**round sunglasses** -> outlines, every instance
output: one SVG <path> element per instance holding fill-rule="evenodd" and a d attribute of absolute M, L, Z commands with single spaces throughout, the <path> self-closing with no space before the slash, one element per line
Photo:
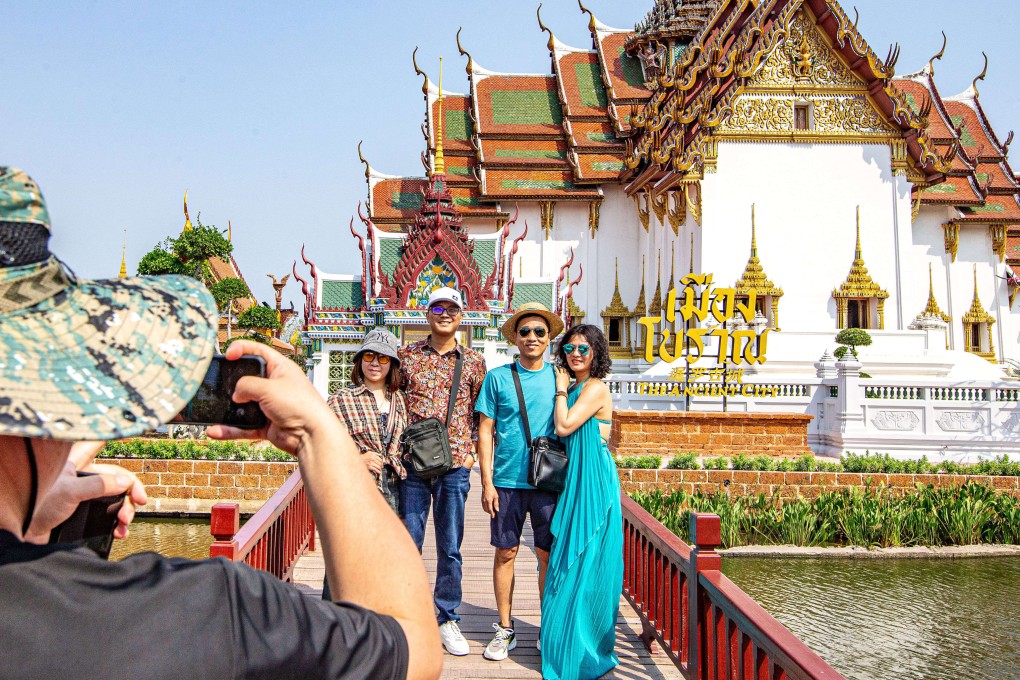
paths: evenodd
<path fill-rule="evenodd" d="M 391 360 L 389 356 L 370 351 L 366 351 L 362 353 L 362 360 L 366 363 L 371 363 L 375 361 L 382 366 L 389 364 Z"/>
<path fill-rule="evenodd" d="M 591 349 L 589 345 L 585 344 L 580 344 L 576 345 L 572 344 L 564 344 L 562 348 L 565 354 L 568 355 L 573 354 L 576 349 L 579 352 L 581 356 L 587 356 Z"/>
<path fill-rule="evenodd" d="M 528 338 L 534 331 L 535 336 L 540 339 L 545 337 L 548 331 L 542 327 L 526 327 L 528 326 L 517 329 L 516 333 L 519 337 Z"/>

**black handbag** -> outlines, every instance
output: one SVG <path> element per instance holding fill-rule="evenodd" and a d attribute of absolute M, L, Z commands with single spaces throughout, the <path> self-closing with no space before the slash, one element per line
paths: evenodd
<path fill-rule="evenodd" d="M 528 483 L 541 490 L 558 494 L 564 490 L 569 459 L 563 442 L 556 438 L 543 436 L 532 439 L 529 422 L 516 362 L 511 367 L 524 429 L 525 440 L 528 444 L 529 454 Z"/>
<path fill-rule="evenodd" d="M 462 370 L 463 354 L 458 351 L 453 380 L 453 387 L 448 403 L 447 417 L 445 423 L 437 418 L 428 418 L 408 424 L 402 433 L 401 440 L 404 454 L 415 474 L 421 478 L 426 479 L 437 477 L 449 471 L 453 466 L 453 459 L 450 447 L 448 429 L 455 405 Z"/>

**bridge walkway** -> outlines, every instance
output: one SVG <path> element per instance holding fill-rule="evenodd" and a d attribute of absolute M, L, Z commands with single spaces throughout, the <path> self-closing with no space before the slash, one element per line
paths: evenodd
<path fill-rule="evenodd" d="M 541 660 L 536 645 L 540 623 L 540 605 L 537 583 L 537 563 L 530 527 L 526 527 L 521 549 L 516 560 L 516 583 L 513 612 L 519 644 L 507 660 L 496 662 L 485 660 L 481 653 L 493 634 L 492 624 L 497 620 L 491 576 L 493 549 L 489 544 L 489 518 L 482 510 L 480 500 L 480 479 L 476 468 L 472 475 L 472 488 L 468 498 L 462 554 L 464 562 L 463 603 L 458 612 L 462 617 L 461 628 L 471 647 L 471 653 L 463 658 L 445 654 L 443 678 L 482 678 L 495 680 L 541 678 Z M 638 615 L 621 596 L 620 615 L 617 624 L 617 653 L 621 663 L 616 669 L 603 677 L 607 679 L 635 679 L 670 680 L 682 678 L 680 673 L 664 653 L 649 653 L 640 639 L 641 624 Z M 311 597 L 320 597 L 324 568 L 322 554 L 318 550 L 301 558 L 295 569 L 295 583 Z M 422 556 L 434 584 L 436 562 L 434 538 L 431 529 L 427 534 Z"/>

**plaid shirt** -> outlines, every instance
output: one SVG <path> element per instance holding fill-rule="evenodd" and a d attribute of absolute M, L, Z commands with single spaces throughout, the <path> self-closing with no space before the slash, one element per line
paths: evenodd
<path fill-rule="evenodd" d="M 329 398 L 328 405 L 344 424 L 363 455 L 370 453 L 381 454 L 384 448 L 385 434 L 381 427 L 379 410 L 374 394 L 364 385 L 340 389 Z M 401 461 L 400 437 L 408 421 L 408 415 L 405 398 L 402 392 L 391 393 L 393 421 L 392 428 L 393 435 L 383 459 L 402 479 L 407 476 Z"/>
<path fill-rule="evenodd" d="M 433 417 L 445 422 L 452 389 L 457 352 L 464 356 L 461 378 L 456 401 L 448 430 L 451 449 L 455 468 L 461 466 L 466 456 L 474 453 L 473 441 L 477 441 L 479 418 L 474 408 L 486 371 L 484 359 L 478 351 L 458 345 L 455 350 L 441 355 L 431 345 L 427 339 L 402 347 L 398 352 L 402 371 L 409 421 L 414 422 Z"/>

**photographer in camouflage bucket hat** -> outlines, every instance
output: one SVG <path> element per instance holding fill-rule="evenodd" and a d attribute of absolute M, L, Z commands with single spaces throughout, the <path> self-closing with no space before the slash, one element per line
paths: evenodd
<path fill-rule="evenodd" d="M 80 281 L 47 249 L 51 223 L 40 190 L 23 171 L 0 166 L 0 612 L 0 677 L 7 678 L 240 678 L 255 677 L 436 678 L 442 665 L 425 570 L 406 531 L 376 490 L 352 440 L 296 365 L 262 344 L 240 341 L 229 346 L 227 359 L 255 353 L 266 361 L 267 378 L 241 378 L 233 396 L 237 402 L 258 401 L 270 424 L 252 433 L 218 425 L 208 429 L 211 438 L 258 437 L 296 455 L 322 542 L 327 572 L 341 602 L 321 602 L 266 573 L 226 560 L 191 561 L 144 553 L 107 563 L 85 548 L 47 543 L 51 529 L 71 515 L 80 501 L 127 492 L 131 501 L 145 502 L 144 489 L 130 473 L 90 463 L 104 440 L 135 436 L 173 418 L 197 391 L 216 346 L 216 306 L 203 284 L 193 279 L 175 276 L 103 281 Z M 134 508 L 128 501 L 118 516 L 117 536 L 124 536 Z M 101 474 L 79 478 L 75 471 L 84 468 Z"/>

